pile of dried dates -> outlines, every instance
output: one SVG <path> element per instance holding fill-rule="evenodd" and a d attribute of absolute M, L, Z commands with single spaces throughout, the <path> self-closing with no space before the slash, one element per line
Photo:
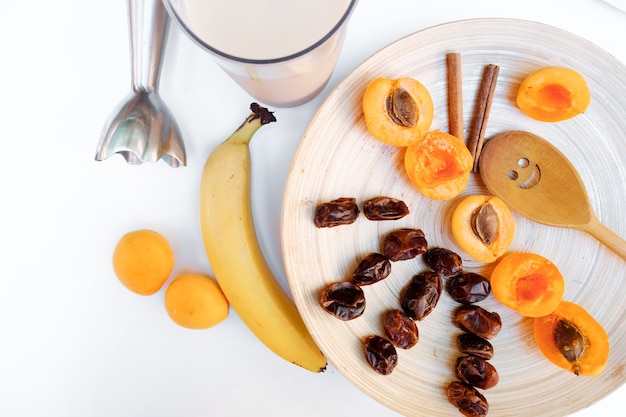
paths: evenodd
<path fill-rule="evenodd" d="M 419 339 L 417 323 L 427 317 L 435 308 L 445 287 L 450 297 L 461 305 L 453 312 L 452 323 L 464 332 L 457 336 L 457 346 L 461 354 L 456 361 L 456 379 L 447 386 L 448 400 L 464 415 L 470 417 L 488 415 L 488 402 L 478 389 L 486 390 L 496 385 L 499 380 L 498 372 L 489 361 L 495 352 L 489 340 L 497 335 L 502 325 L 500 317 L 496 312 L 490 312 L 475 304 L 485 299 L 491 292 L 489 280 L 477 273 L 463 271 L 461 257 L 449 249 L 437 247 L 430 248 L 422 229 L 400 228 L 383 236 L 380 252 L 371 253 L 362 258 L 350 277 L 344 281 L 332 282 L 321 291 L 318 301 L 324 310 L 341 320 L 351 320 L 361 316 L 365 310 L 366 304 L 365 295 L 361 287 L 377 283 L 389 277 L 393 263 L 413 259 L 420 255 L 428 268 L 412 277 L 399 294 L 399 306 L 385 311 L 381 320 L 383 335 L 368 335 L 363 342 L 365 359 L 376 372 L 383 375 L 389 375 L 398 364 L 397 348 L 408 349 L 416 345 Z M 315 212 L 315 223 L 318 228 L 354 223 L 360 212 L 355 199 L 340 198 L 318 206 Z M 387 197 L 378 197 L 367 201 L 363 206 L 366 217 L 371 220 L 391 220 L 403 217 L 409 212 L 403 201 Z"/>
<path fill-rule="evenodd" d="M 464 415 L 470 417 L 487 415 L 489 406 L 487 401 L 478 388 L 486 390 L 496 385 L 500 379 L 496 370 L 488 361 L 493 355 L 493 347 L 487 339 L 492 339 L 498 334 L 502 325 L 500 317 L 496 312 L 490 312 L 474 304 L 485 299 L 491 293 L 491 287 L 488 279 L 479 274 L 463 271 L 461 257 L 451 250 L 444 248 L 431 248 L 422 255 L 425 262 L 435 274 L 446 279 L 447 291 L 451 298 L 460 304 L 453 314 L 453 323 L 463 331 L 457 338 L 457 346 L 462 355 L 457 358 L 455 366 L 457 380 L 448 384 L 447 393 L 449 401 Z"/>
<path fill-rule="evenodd" d="M 362 286 L 371 285 L 383 280 L 390 275 L 392 262 L 412 259 L 427 251 L 427 242 L 423 232 L 419 229 L 401 228 L 387 234 L 382 240 L 381 251 L 368 254 L 359 263 L 348 280 L 333 282 L 326 286 L 319 295 L 319 302 L 323 309 L 341 320 L 351 320 L 361 316 L 365 310 L 366 302 Z M 396 348 L 409 349 L 418 342 L 419 334 L 415 320 L 420 320 L 430 313 L 436 305 L 442 290 L 441 278 L 437 275 L 428 279 L 420 274 L 413 278 L 403 291 L 401 297 L 401 308 L 393 308 L 384 313 L 381 321 L 384 337 L 379 335 L 369 335 L 363 342 L 365 358 L 374 370 L 383 375 L 389 375 L 397 365 L 398 359 Z"/>
<path fill-rule="evenodd" d="M 464 332 L 457 336 L 457 347 L 462 355 L 457 358 L 455 366 L 457 380 L 450 382 L 447 388 L 448 400 L 464 415 L 468 417 L 483 416 L 487 415 L 489 407 L 487 400 L 478 388 L 486 390 L 495 386 L 499 381 L 499 376 L 495 368 L 489 361 L 494 353 L 493 345 L 487 340 L 494 338 L 500 331 L 502 324 L 500 317 L 497 312 L 490 312 L 475 304 L 485 299 L 492 292 L 489 280 L 479 274 L 462 271 L 459 257 L 458 267 L 440 272 L 448 274 L 447 290 L 451 298 L 461 304 L 454 312 L 452 322 Z M 434 250 L 442 251 L 446 255 L 440 255 L 439 258 L 457 259 L 458 255 L 446 249 L 440 248 Z"/>
<path fill-rule="evenodd" d="M 366 302 L 362 286 L 371 285 L 383 280 L 390 275 L 392 262 L 412 259 L 427 251 L 427 241 L 421 229 L 401 228 L 387 234 L 382 241 L 380 252 L 374 252 L 367 255 L 361 260 L 348 280 L 332 282 L 320 292 L 319 301 L 323 309 L 341 320 L 351 320 L 361 316 L 365 310 Z M 401 308 L 394 308 L 384 312 L 381 322 L 384 336 L 370 335 L 363 340 L 363 347 L 366 360 L 375 371 L 383 375 L 389 375 L 397 365 L 398 359 L 396 348 L 409 349 L 419 341 L 419 333 L 415 320 L 421 320 L 435 307 L 442 289 L 441 279 L 429 280 L 416 276 L 403 292 Z M 318 205 L 315 211 L 314 222 L 319 229 L 354 223 L 360 212 L 355 198 L 340 198 Z M 376 221 L 400 219 L 410 213 L 403 200 L 382 196 L 366 200 L 363 205 L 363 212 L 368 220 Z"/>

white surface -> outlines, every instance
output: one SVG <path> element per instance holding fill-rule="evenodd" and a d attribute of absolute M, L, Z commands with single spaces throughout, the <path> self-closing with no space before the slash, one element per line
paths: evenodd
<path fill-rule="evenodd" d="M 113 276 L 110 260 L 112 248 L 122 233 L 147 226 L 163 233 L 173 244 L 177 257 L 174 275 L 188 271 L 210 273 L 198 229 L 197 194 L 201 169 L 208 152 L 242 122 L 251 100 L 209 58 L 172 25 L 160 91 L 181 125 L 188 152 L 188 168 L 171 169 L 163 163 L 136 167 L 127 166 L 121 157 L 94 162 L 95 147 L 105 119 L 130 88 L 127 13 L 126 1 L 89 3 L 76 0 L 0 2 L 0 120 L 4 159 L 0 167 L 1 220 L 0 230 L 0 417 L 146 416 L 329 416 L 397 416 L 353 387 L 331 366 L 324 374 L 310 374 L 274 356 L 251 335 L 234 313 L 224 322 L 209 331 L 191 331 L 175 326 L 162 308 L 163 291 L 148 298 L 129 293 Z M 434 24 L 471 17 L 517 17 L 552 24 L 587 38 L 626 63 L 626 48 L 623 38 L 626 15 L 599 0 L 529 0 L 522 2 L 446 0 L 435 2 L 362 0 L 353 15 L 341 60 L 328 88 L 314 101 L 293 109 L 275 109 L 278 122 L 261 130 L 253 142 L 255 207 L 261 238 L 270 263 L 279 277 L 283 277 L 278 230 L 282 190 L 292 154 L 305 127 L 330 88 L 366 57 L 398 38 Z M 626 387 L 574 416 L 621 416 Z"/>
<path fill-rule="evenodd" d="M 610 4 L 619 9 L 625 12 L 626 12 L 626 0 L 603 0 Z"/>

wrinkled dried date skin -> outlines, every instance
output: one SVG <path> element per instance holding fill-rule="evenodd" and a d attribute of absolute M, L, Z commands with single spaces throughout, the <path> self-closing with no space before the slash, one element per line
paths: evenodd
<path fill-rule="evenodd" d="M 386 235 L 383 240 L 383 254 L 388 257 L 391 261 L 398 261 L 411 259 L 425 252 L 427 248 L 427 242 L 423 232 L 419 229 L 402 228 L 391 232 Z"/>
<path fill-rule="evenodd" d="M 319 297 L 319 301 L 323 309 L 341 320 L 346 321 L 354 319 L 362 315 L 365 309 L 366 302 L 363 290 L 357 285 L 347 280 L 342 282 L 335 282 L 328 285 L 321 293 Z"/>
<path fill-rule="evenodd" d="M 383 316 L 383 328 L 386 336 L 394 346 L 404 349 L 408 349 L 414 346 L 418 342 L 419 336 L 418 329 L 416 323 L 401 310 L 394 309 L 386 311 Z"/>
<path fill-rule="evenodd" d="M 328 202 L 319 204 L 316 208 L 314 219 L 315 226 L 319 228 L 325 228 L 354 223 L 358 217 L 359 211 L 355 198 L 339 198 Z"/>
<path fill-rule="evenodd" d="M 468 356 L 457 358 L 456 365 L 456 375 L 461 381 L 481 389 L 489 389 L 495 386 L 499 381 L 499 376 L 494 366 L 485 359 L 477 356 Z"/>
<path fill-rule="evenodd" d="M 359 285 L 369 285 L 385 279 L 391 273 L 391 262 L 387 257 L 379 253 L 372 253 L 363 258 L 353 273 L 352 278 L 352 282 Z"/>
<path fill-rule="evenodd" d="M 375 335 L 370 335 L 364 341 L 364 352 L 367 361 L 375 371 L 382 375 L 389 375 L 394 369 L 398 362 L 398 357 L 396 349 L 391 342 L 382 337 Z"/>
<path fill-rule="evenodd" d="M 364 202 L 363 211 L 367 219 L 375 221 L 384 220 L 394 220 L 402 218 L 409 214 L 409 209 L 403 201 L 398 199 L 387 197 L 377 197 Z"/>
<path fill-rule="evenodd" d="M 492 344 L 484 338 L 471 333 L 463 333 L 457 336 L 457 346 L 460 352 L 481 357 L 487 360 L 493 358 L 494 350 Z"/>
<path fill-rule="evenodd" d="M 490 294 L 491 288 L 489 280 L 477 273 L 463 273 L 465 274 L 450 278 L 448 281 L 447 290 L 451 297 L 456 301 L 463 304 L 470 304 L 482 301 Z"/>
<path fill-rule="evenodd" d="M 476 305 L 471 305 L 467 306 L 462 306 L 456 310 L 453 320 L 454 324 L 463 330 L 477 335 L 486 339 L 491 339 L 495 337 L 501 329 L 502 324 L 499 314 L 495 312 L 490 312 Z"/>
<path fill-rule="evenodd" d="M 429 249 L 423 254 L 423 260 L 429 268 L 445 277 L 452 277 L 462 273 L 462 258 L 457 254 L 449 249 L 436 247 Z"/>
<path fill-rule="evenodd" d="M 410 317 L 415 320 L 421 320 L 431 313 L 438 303 L 442 290 L 443 285 L 441 276 L 433 271 L 424 271 L 415 276 L 403 289 L 400 296 L 400 301 L 403 311 Z"/>
<path fill-rule="evenodd" d="M 489 406 L 485 397 L 475 388 L 468 384 L 458 381 L 453 381 L 448 385 L 447 394 L 449 402 L 455 406 L 465 417 L 472 417 L 485 416 L 488 414 Z"/>

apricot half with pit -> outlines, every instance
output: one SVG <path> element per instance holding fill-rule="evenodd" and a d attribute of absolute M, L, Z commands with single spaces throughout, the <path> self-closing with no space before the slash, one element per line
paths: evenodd
<path fill-rule="evenodd" d="M 432 130 L 426 133 L 421 140 L 412 144 L 406 148 L 404 160 L 406 173 L 413 184 L 424 196 L 436 200 L 448 200 L 455 197 L 465 189 L 469 179 L 469 175 L 473 165 L 473 159 L 464 142 L 452 135 L 445 132 Z"/>
<path fill-rule="evenodd" d="M 520 86 L 517 95 L 517 104 L 524 113 L 537 120 L 548 122 L 557 122 L 571 118 L 584 112 L 590 103 L 590 92 L 585 79 L 580 73 L 573 69 L 565 67 L 551 66 L 538 69 L 527 76 Z"/>
<path fill-rule="evenodd" d="M 423 84 L 412 78 L 389 79 L 380 77 L 373 80 L 366 87 L 362 101 L 362 106 L 367 129 L 376 139 L 393 146 L 405 147 L 421 139 L 430 128 L 434 115 L 434 105 L 429 92 Z"/>
<path fill-rule="evenodd" d="M 497 197 L 488 195 L 472 195 L 463 198 L 453 211 L 451 222 L 451 230 L 456 242 L 468 255 L 479 261 L 489 263 L 494 262 L 507 251 L 513 241 L 515 230 L 515 224 L 513 216 L 505 203 Z"/>
<path fill-rule="evenodd" d="M 558 307 L 562 300 L 565 285 L 564 278 L 557 266 L 548 259 L 538 254 L 527 252 L 515 252 L 504 256 L 494 268 L 490 278 L 492 292 L 497 300 L 508 307 L 527 317 L 540 317 L 550 314 Z"/>
<path fill-rule="evenodd" d="M 608 335 L 602 326 L 581 306 L 573 302 L 563 301 L 558 306 L 551 314 L 534 319 L 534 338 L 542 354 L 555 365 L 581 376 L 594 376 L 600 374 L 606 367 L 610 349 Z"/>

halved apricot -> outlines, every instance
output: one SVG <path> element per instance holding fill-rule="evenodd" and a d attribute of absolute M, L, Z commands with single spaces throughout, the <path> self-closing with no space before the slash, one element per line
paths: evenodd
<path fill-rule="evenodd" d="M 568 119 L 584 112 L 590 103 L 590 92 L 585 79 L 580 73 L 573 69 L 564 67 L 551 66 L 539 69 L 531 73 L 521 84 L 517 94 L 517 104 L 524 113 L 537 120 L 549 122 L 556 122 Z"/>
<path fill-rule="evenodd" d="M 405 169 L 410 180 L 421 193 L 429 198 L 437 200 L 448 200 L 458 195 L 466 187 L 473 164 L 473 159 L 464 142 L 452 135 L 441 131 L 428 131 L 421 140 L 407 147 L 405 154 Z"/>
<path fill-rule="evenodd" d="M 606 367 L 610 349 L 608 335 L 602 326 L 581 306 L 573 302 L 563 301 L 558 306 L 551 314 L 534 319 L 534 337 L 538 347 L 544 356 L 554 364 L 577 375 L 588 376 L 594 376 L 600 374 Z"/>
<path fill-rule="evenodd" d="M 495 267 L 490 278 L 492 292 L 498 301 L 525 316 L 530 317 L 540 317 L 552 313 L 562 301 L 565 285 L 563 276 L 557 266 L 548 259 L 538 254 L 527 252 L 516 252 L 504 256 Z"/>
<path fill-rule="evenodd" d="M 373 80 L 366 87 L 362 101 L 365 122 L 368 130 L 376 139 L 393 146 L 405 147 L 421 139 L 430 128 L 434 115 L 434 105 L 429 92 L 423 84 L 412 78 L 389 79 L 380 77 Z"/>
<path fill-rule="evenodd" d="M 498 197 L 487 195 L 470 195 L 462 199 L 453 211 L 451 222 L 451 230 L 456 242 L 468 255 L 479 261 L 489 263 L 494 262 L 507 251 L 513 241 L 515 230 L 515 224 L 513 216 L 507 205 Z"/>

